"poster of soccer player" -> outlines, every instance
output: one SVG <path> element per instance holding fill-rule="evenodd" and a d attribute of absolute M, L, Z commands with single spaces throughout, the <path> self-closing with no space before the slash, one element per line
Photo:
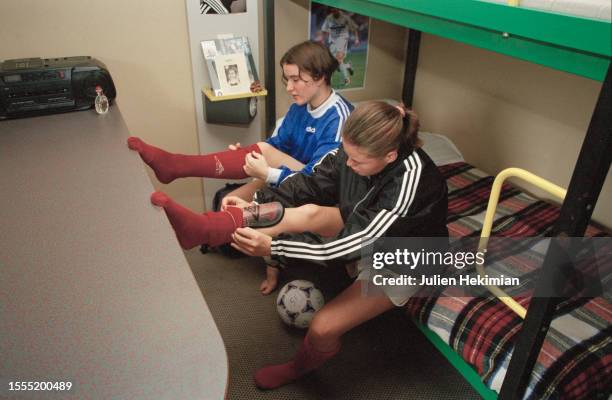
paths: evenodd
<path fill-rule="evenodd" d="M 339 90 L 361 88 L 365 87 L 365 79 L 367 63 L 369 27 L 369 17 L 332 7 L 311 2 L 310 15 L 310 39 L 325 44 L 330 50 L 339 63 L 339 67 L 332 77 L 332 87 Z"/>

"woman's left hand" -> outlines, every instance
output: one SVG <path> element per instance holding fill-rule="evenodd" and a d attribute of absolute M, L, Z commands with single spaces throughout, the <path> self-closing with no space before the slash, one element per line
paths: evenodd
<path fill-rule="evenodd" d="M 244 170 L 249 176 L 261 179 L 261 180 L 266 181 L 269 166 L 265 158 L 262 154 L 256 152 L 252 152 L 246 155 L 245 160 Z"/>
<path fill-rule="evenodd" d="M 232 241 L 231 246 L 236 249 L 250 256 L 266 256 L 271 254 L 271 244 L 272 238 L 269 236 L 249 227 L 244 228 L 238 228 L 232 235 Z"/>

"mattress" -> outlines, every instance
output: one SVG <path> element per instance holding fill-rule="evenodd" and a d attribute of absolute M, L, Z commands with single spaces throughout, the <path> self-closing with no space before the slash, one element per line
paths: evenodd
<path fill-rule="evenodd" d="M 600 297 L 567 299 L 559 305 L 532 373 L 525 399 L 551 398 L 594 399 L 609 394 L 612 384 L 612 299 L 607 292 Z M 484 383 L 493 390 L 500 390 L 522 322 L 521 318 L 493 296 L 475 297 L 451 297 L 442 292 L 439 297 L 413 297 L 404 308 L 411 317 L 431 330 L 462 357 L 481 377 Z M 449 203 L 448 225 L 451 238 L 470 236 L 479 237 L 493 178 L 463 161 L 438 167 L 448 181 Z M 547 236 L 560 212 L 557 206 L 528 195 L 509 184 L 504 184 L 493 227 L 492 236 L 510 237 Z M 530 298 L 530 293 L 512 293 L 515 299 L 527 308 Z M 585 236 L 607 236 L 607 232 L 590 225 Z"/>
<path fill-rule="evenodd" d="M 555 13 L 579 17 L 608 21 L 612 21 L 612 2 L 609 0 L 519 0 L 519 7 L 526 8 Z M 503 4 L 508 4 L 508 0 L 482 0 L 489 2 Z"/>

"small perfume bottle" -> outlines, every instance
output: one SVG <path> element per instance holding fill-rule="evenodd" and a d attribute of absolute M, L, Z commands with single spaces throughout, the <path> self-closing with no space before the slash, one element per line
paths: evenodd
<path fill-rule="evenodd" d="M 109 100 L 104 94 L 101 86 L 96 86 L 96 91 L 97 95 L 95 99 L 95 109 L 97 113 L 102 115 L 107 113 L 109 109 Z"/>

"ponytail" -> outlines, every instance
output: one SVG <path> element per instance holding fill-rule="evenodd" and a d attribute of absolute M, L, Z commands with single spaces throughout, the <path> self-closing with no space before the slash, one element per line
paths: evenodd
<path fill-rule="evenodd" d="M 381 157 L 394 150 L 410 153 L 416 148 L 421 146 L 421 142 L 418 137 L 419 121 L 415 112 L 402 105 L 394 106 L 382 101 L 373 101 L 364 103 L 355 109 L 346 121 L 343 131 L 343 138 L 356 145 L 364 148 L 371 156 Z"/>
<path fill-rule="evenodd" d="M 414 149 L 422 146 L 422 140 L 418 137 L 418 133 L 420 126 L 420 122 L 417 114 L 413 110 L 408 108 L 402 103 L 395 106 L 399 113 L 402 120 L 402 126 L 400 134 L 400 142 L 409 153 Z"/>

